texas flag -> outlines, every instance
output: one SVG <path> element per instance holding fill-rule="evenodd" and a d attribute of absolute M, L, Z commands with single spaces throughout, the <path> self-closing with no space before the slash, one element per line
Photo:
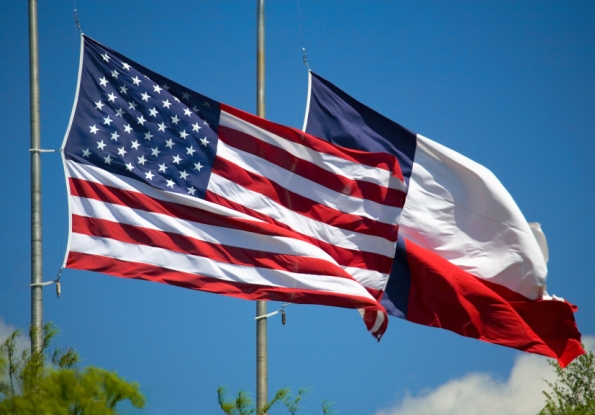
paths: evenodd
<path fill-rule="evenodd" d="M 405 205 L 401 214 L 398 243 L 392 268 L 382 301 L 389 314 L 420 324 L 447 329 L 464 336 L 554 358 L 564 367 L 583 352 L 573 313 L 577 307 L 546 293 L 547 243 L 538 223 L 528 223 L 511 196 L 491 171 L 466 157 L 427 138 L 410 131 L 357 101 L 323 78 L 310 71 L 308 101 L 303 131 L 344 147 L 371 152 L 385 152 L 398 157 L 408 190 Z"/>

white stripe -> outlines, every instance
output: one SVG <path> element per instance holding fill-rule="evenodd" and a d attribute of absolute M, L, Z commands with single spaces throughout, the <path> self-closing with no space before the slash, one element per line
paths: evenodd
<path fill-rule="evenodd" d="M 128 191 L 137 192 L 157 200 L 166 201 L 175 203 L 203 210 L 224 216 L 241 218 L 247 220 L 262 222 L 261 220 L 255 218 L 237 211 L 194 197 L 182 194 L 160 190 L 145 184 L 137 180 L 111 173 L 97 167 L 67 160 L 68 174 L 71 177 L 105 185 Z"/>
<path fill-rule="evenodd" d="M 165 232 L 175 233 L 187 237 L 206 242 L 279 254 L 296 255 L 323 259 L 336 265 L 336 262 L 327 253 L 313 245 L 301 240 L 285 237 L 255 234 L 247 231 L 204 224 L 176 218 L 163 214 L 141 210 L 82 197 L 71 196 L 72 213 L 77 215 L 95 218 Z"/>
<path fill-rule="evenodd" d="M 541 299 L 544 292 L 547 266 L 540 248 L 529 225 L 512 197 L 490 170 L 460 154 L 421 135 L 417 135 L 417 144 L 410 182 L 410 188 L 403 212 L 399 234 L 431 251 L 471 274 L 506 287 L 531 299 Z"/>
<path fill-rule="evenodd" d="M 164 249 L 125 243 L 106 238 L 94 237 L 75 233 L 72 237 L 72 251 L 86 254 L 104 256 L 128 262 L 142 263 L 177 271 L 219 279 L 224 281 L 228 281 L 277 287 L 286 287 L 296 289 L 322 291 L 364 297 L 374 299 L 358 282 L 344 278 L 324 276 L 311 274 L 299 274 L 285 271 L 231 264 L 215 261 L 208 258 L 172 252 Z"/>
<path fill-rule="evenodd" d="M 207 189 L 212 192 L 222 197 L 247 207 L 282 222 L 298 232 L 339 247 L 377 253 L 392 258 L 397 243 L 377 236 L 363 234 L 342 229 L 301 215 L 256 192 L 252 191 L 216 174 L 212 174 Z"/>
<path fill-rule="evenodd" d="M 376 311 L 376 320 L 374 325 L 370 330 L 370 332 L 374 334 L 375 333 L 379 330 L 385 319 L 386 318 L 384 313 L 380 311 Z"/>
<path fill-rule="evenodd" d="M 392 172 L 378 167 L 367 166 L 360 163 L 354 162 L 335 156 L 319 152 L 310 148 L 283 138 L 245 121 L 222 110 L 219 125 L 237 130 L 284 150 L 296 157 L 310 162 L 334 174 L 339 175 L 354 180 L 358 180 L 377 184 L 384 187 L 390 187 L 398 190 L 405 191 L 405 184 L 400 180 L 392 178 Z"/>
<path fill-rule="evenodd" d="M 219 140 L 217 148 L 217 156 L 225 159 L 252 173 L 257 174 L 277 183 L 281 186 L 322 205 L 344 212 L 364 217 L 393 225 L 398 224 L 402 209 L 377 203 L 373 201 L 359 198 L 336 192 L 294 173 L 280 167 L 262 158 L 226 145 L 223 141 Z"/>
<path fill-rule="evenodd" d="M 372 270 L 359 268 L 355 267 L 343 267 L 344 270 L 361 284 L 368 288 L 384 291 L 388 282 L 389 274 L 387 274 Z"/>

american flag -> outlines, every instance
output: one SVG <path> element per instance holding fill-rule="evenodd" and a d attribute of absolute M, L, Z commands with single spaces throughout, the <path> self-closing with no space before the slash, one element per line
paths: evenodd
<path fill-rule="evenodd" d="M 77 96 L 62 149 L 68 182 L 71 226 L 65 267 L 108 273 L 119 277 L 143 279 L 247 299 L 262 299 L 359 308 L 371 333 L 379 339 L 387 327 L 386 312 L 378 301 L 388 277 L 397 239 L 398 221 L 406 192 L 398 162 L 392 156 L 344 149 L 292 128 L 281 126 L 212 100 L 159 75 L 83 35 Z"/>

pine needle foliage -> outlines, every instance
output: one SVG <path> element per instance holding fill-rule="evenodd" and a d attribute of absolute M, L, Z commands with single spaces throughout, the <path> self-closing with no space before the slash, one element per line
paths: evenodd
<path fill-rule="evenodd" d="M 323 415 L 332 415 L 339 411 L 336 410 L 333 410 L 332 407 L 335 403 L 333 402 L 329 402 L 328 400 L 324 400 L 322 403 L 322 407 Z"/>
<path fill-rule="evenodd" d="M 43 325 L 41 350 L 37 351 L 25 348 L 20 354 L 17 345 L 21 334 L 19 330 L 14 331 L 0 347 L 0 415 L 42 415 L 46 414 L 59 415 L 109 415 L 116 414 L 116 406 L 121 402 L 127 400 L 135 407 L 142 408 L 145 402 L 144 397 L 140 392 L 138 384 L 128 382 L 113 372 L 90 366 L 80 371 L 76 366 L 80 361 L 78 353 L 72 349 L 52 348 L 52 342 L 59 331 L 50 323 Z M 30 339 L 37 334 L 33 328 L 30 332 Z"/>
<path fill-rule="evenodd" d="M 276 393 L 274 398 L 265 405 L 264 407 L 257 411 L 255 404 L 248 392 L 244 390 L 240 390 L 236 398 L 229 398 L 227 388 L 222 386 L 217 389 L 218 399 L 220 407 L 226 415 L 263 415 L 267 413 L 273 405 L 282 400 L 290 393 L 288 388 L 281 389 Z"/>
<path fill-rule="evenodd" d="M 221 410 L 227 415 L 265 415 L 277 404 L 284 404 L 286 410 L 292 415 L 297 415 L 302 408 L 299 404 L 310 391 L 306 388 L 301 388 L 294 397 L 289 388 L 284 388 L 277 391 L 274 398 L 258 411 L 249 393 L 244 390 L 240 390 L 236 398 L 230 398 L 226 387 L 221 386 L 217 389 L 218 401 Z M 332 415 L 338 411 L 332 409 L 333 403 L 326 400 L 322 403 L 323 415 Z"/>
<path fill-rule="evenodd" d="M 299 405 L 300 402 L 305 396 L 309 391 L 307 388 L 300 388 L 296 396 L 292 396 L 289 392 L 283 399 L 283 402 L 291 415 L 297 415 L 299 410 L 302 409 Z"/>
<path fill-rule="evenodd" d="M 580 356 L 563 369 L 553 360 L 548 361 L 549 365 L 553 368 L 557 376 L 556 382 L 546 382 L 552 391 L 543 393 L 546 397 L 546 404 L 539 415 L 595 415 L 595 355 L 590 351 Z"/>

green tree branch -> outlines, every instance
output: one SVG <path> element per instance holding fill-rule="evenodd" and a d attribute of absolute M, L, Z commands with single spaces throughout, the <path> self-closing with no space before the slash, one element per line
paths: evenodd
<path fill-rule="evenodd" d="M 549 360 L 548 362 L 555 372 L 557 377 L 555 382 L 546 382 L 552 391 L 542 391 L 546 398 L 546 406 L 540 411 L 540 415 L 595 415 L 595 356 L 592 351 L 580 356 L 576 359 L 564 369 L 559 366 L 554 360 Z"/>
<path fill-rule="evenodd" d="M 21 331 L 15 331 L 0 347 L 0 375 L 8 375 L 9 382 L 0 382 L 0 415 L 27 415 L 31 414 L 74 415 L 109 415 L 116 414 L 116 406 L 121 402 L 127 400 L 135 407 L 142 408 L 146 403 L 137 383 L 127 381 L 114 372 L 94 367 L 87 367 L 80 371 L 76 366 L 80 359 L 78 353 L 72 349 L 52 349 L 52 343 L 59 331 L 50 322 L 43 326 L 41 351 L 32 351 L 27 347 L 18 357 L 17 342 Z M 34 329 L 30 331 L 30 337 L 37 334 Z"/>

